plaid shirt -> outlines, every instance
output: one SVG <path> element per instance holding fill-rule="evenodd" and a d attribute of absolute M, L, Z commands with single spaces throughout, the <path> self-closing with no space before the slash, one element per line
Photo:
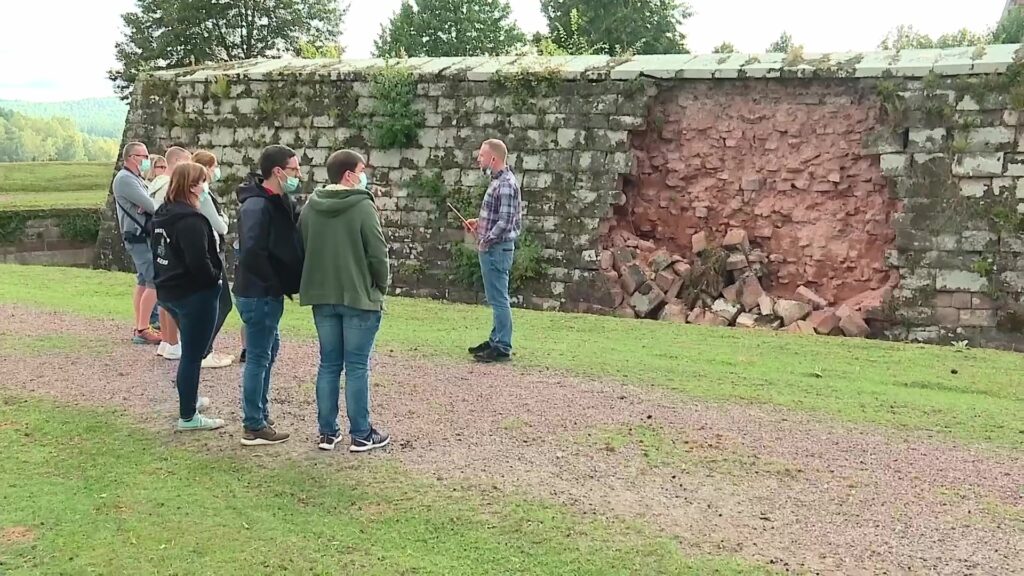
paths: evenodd
<path fill-rule="evenodd" d="M 521 190 L 511 169 L 507 167 L 492 175 L 492 179 L 484 197 L 478 219 L 477 230 L 481 250 L 485 250 L 498 243 L 513 241 L 517 239 L 521 230 Z"/>

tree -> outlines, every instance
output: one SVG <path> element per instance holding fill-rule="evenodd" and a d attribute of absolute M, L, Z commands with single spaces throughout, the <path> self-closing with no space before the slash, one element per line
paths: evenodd
<path fill-rule="evenodd" d="M 218 62 L 294 54 L 299 55 L 302 45 L 320 51 L 336 45 L 342 19 L 347 9 L 336 0 L 178 0 L 171 2 L 163 0 L 136 0 L 136 11 L 123 14 L 124 38 L 115 45 L 115 56 L 120 66 L 109 71 L 108 76 L 123 99 L 127 99 L 139 74 L 148 71 Z"/>
<path fill-rule="evenodd" d="M 1003 16 L 991 34 L 991 43 L 996 44 L 1011 44 L 1024 42 L 1024 8 L 1018 7 L 1014 7 Z"/>
<path fill-rule="evenodd" d="M 879 50 L 891 50 L 920 49 L 933 48 L 936 44 L 929 36 L 916 30 L 913 26 L 907 25 L 899 25 L 887 34 L 885 38 L 879 43 Z"/>
<path fill-rule="evenodd" d="M 592 46 L 582 32 L 583 24 L 583 18 L 575 7 L 570 13 L 570 28 L 567 32 L 560 24 L 556 24 L 554 29 L 547 35 L 536 33 L 533 41 L 537 48 L 539 54 L 545 56 L 584 55 L 601 54 L 607 50 L 607 45 L 603 43 Z"/>
<path fill-rule="evenodd" d="M 712 53 L 719 54 L 730 54 L 738 52 L 735 47 L 732 43 L 728 42 L 724 42 L 713 49 Z"/>
<path fill-rule="evenodd" d="M 802 47 L 794 44 L 792 36 L 787 32 L 783 31 L 779 38 L 770 45 L 766 51 L 769 53 L 788 53 L 795 48 Z"/>
<path fill-rule="evenodd" d="M 579 19 L 579 36 L 587 46 L 605 46 L 604 52 L 609 55 L 628 54 L 687 53 L 684 35 L 681 31 L 682 23 L 693 14 L 688 5 L 680 0 L 633 0 L 626 2 L 619 0 L 541 0 L 542 11 L 547 20 L 549 30 L 571 30 L 574 11 Z M 552 42 L 558 43 L 559 39 L 552 35 Z M 568 49 L 563 45 L 558 45 L 563 49 Z"/>
<path fill-rule="evenodd" d="M 511 9 L 507 0 L 415 0 L 403 0 L 401 7 L 383 27 L 375 43 L 375 56 L 385 58 L 426 56 L 473 56 L 510 54 L 515 48 L 526 44 L 526 36 L 511 18 Z"/>

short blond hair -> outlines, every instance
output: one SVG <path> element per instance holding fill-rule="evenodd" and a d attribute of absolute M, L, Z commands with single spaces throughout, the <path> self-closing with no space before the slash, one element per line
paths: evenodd
<path fill-rule="evenodd" d="M 488 139 L 483 144 L 498 160 L 503 162 L 506 161 L 508 154 L 508 150 L 506 144 L 502 141 L 498 139 Z"/>

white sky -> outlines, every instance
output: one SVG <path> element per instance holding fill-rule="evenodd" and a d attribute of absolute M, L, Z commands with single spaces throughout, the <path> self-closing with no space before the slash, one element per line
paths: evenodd
<path fill-rule="evenodd" d="M 965 27 L 979 31 L 991 27 L 998 19 L 1006 0 L 859 0 L 855 2 L 830 0 L 689 0 L 695 14 L 683 28 L 692 52 L 707 52 L 724 40 L 730 41 L 741 51 L 761 52 L 785 29 L 809 52 L 830 52 L 874 49 L 887 31 L 899 24 L 910 24 L 933 36 Z M 33 0 L 4 3 L 4 30 L 0 37 L 0 99 L 56 100 L 113 95 L 112 88 L 104 73 L 114 65 L 113 47 L 121 35 L 119 14 L 134 7 L 134 0 Z M 342 39 L 348 57 L 368 57 L 381 26 L 399 6 L 402 0 L 352 0 Z M 514 16 L 527 33 L 546 27 L 539 10 L 540 0 L 512 0 Z"/>

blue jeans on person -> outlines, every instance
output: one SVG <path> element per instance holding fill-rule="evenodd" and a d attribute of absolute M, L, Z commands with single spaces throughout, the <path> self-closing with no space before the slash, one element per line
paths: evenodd
<path fill-rule="evenodd" d="M 246 362 L 243 371 L 242 386 L 243 425 L 246 430 L 257 431 L 266 427 L 266 420 L 269 416 L 269 395 L 271 384 L 271 372 L 280 348 L 279 324 L 284 310 L 284 297 L 250 298 L 236 297 L 236 306 L 243 321 L 246 339 Z"/>
<path fill-rule="evenodd" d="M 320 346 L 320 361 L 316 385 L 319 433 L 334 436 L 339 436 L 338 416 L 339 388 L 341 374 L 344 369 L 346 405 L 350 434 L 353 438 L 364 439 L 371 433 L 369 406 L 369 359 L 380 324 L 382 315 L 380 311 L 361 310 L 342 305 L 313 305 L 313 315 Z"/>
<path fill-rule="evenodd" d="M 158 304 L 152 308 L 154 309 L 151 314 L 149 322 L 151 326 L 157 326 L 159 323 L 159 311 L 162 307 Z"/>
<path fill-rule="evenodd" d="M 513 241 L 493 244 L 485 251 L 479 253 L 479 259 L 487 303 L 491 306 L 493 317 L 493 326 L 489 339 L 491 346 L 496 349 L 507 354 L 511 352 L 512 346 L 512 321 L 509 292 L 509 279 L 514 257 L 515 245 Z"/>
<path fill-rule="evenodd" d="M 218 302 L 223 287 L 219 285 L 175 301 L 162 301 L 161 303 L 178 325 L 181 338 L 181 356 L 177 370 L 176 383 L 179 396 L 179 417 L 184 420 L 189 420 L 195 416 L 202 361 L 207 347 L 212 339 L 218 313 Z"/>

